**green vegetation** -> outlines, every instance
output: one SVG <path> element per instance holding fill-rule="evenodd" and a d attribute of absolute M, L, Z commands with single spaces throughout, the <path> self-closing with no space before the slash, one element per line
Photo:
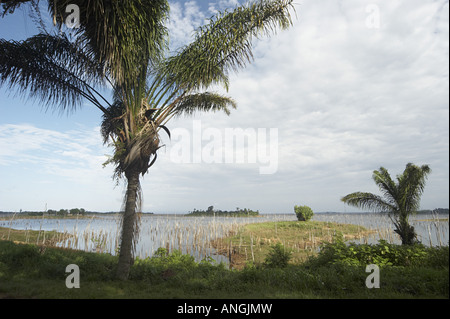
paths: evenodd
<path fill-rule="evenodd" d="M 271 247 L 271 249 L 266 257 L 264 262 L 264 266 L 268 268 L 284 268 L 288 266 L 288 263 L 292 256 L 292 252 L 285 248 L 282 244 L 278 243 L 277 244 Z"/>
<path fill-rule="evenodd" d="M 340 234 L 348 240 L 362 237 L 372 232 L 358 225 L 315 221 L 302 222 L 296 221 L 286 221 L 284 222 L 267 222 L 244 225 L 234 234 L 232 234 L 228 237 L 214 242 L 214 246 L 217 250 L 231 259 L 231 263 L 234 268 L 241 269 L 248 263 L 252 263 L 256 265 L 264 263 L 266 257 L 270 252 L 273 245 L 281 244 L 291 253 L 290 264 L 298 264 L 303 262 L 310 256 L 316 253 L 321 243 L 325 241 L 331 241 L 336 234 Z"/>
<path fill-rule="evenodd" d="M 436 208 L 432 210 L 421 210 L 417 211 L 417 214 L 438 214 L 436 215 L 443 214 L 449 214 L 449 209 L 447 208 Z"/>
<path fill-rule="evenodd" d="M 54 216 L 58 217 L 75 216 L 79 215 L 84 216 L 88 213 L 84 208 L 75 208 L 71 209 L 66 209 L 54 210 L 50 209 L 44 212 L 45 211 L 22 211 L 21 209 L 19 213 L 5 212 L 0 212 L 0 217 L 4 215 L 10 215 L 23 218 L 24 217 L 43 217 L 41 216 L 49 217 Z"/>
<path fill-rule="evenodd" d="M 381 240 L 376 244 L 371 245 L 367 244 L 359 245 L 354 243 L 346 244 L 341 237 L 337 237 L 331 242 L 326 242 L 321 245 L 320 254 L 310 259 L 307 264 L 312 267 L 316 267 L 337 264 L 341 264 L 347 266 L 365 266 L 371 264 L 375 264 L 380 267 L 427 267 L 443 269 L 449 266 L 449 247 L 447 246 L 429 248 L 421 244 L 417 244 L 408 246 L 391 244 L 385 241 Z"/>
<path fill-rule="evenodd" d="M 301 221 L 308 221 L 312 218 L 314 214 L 311 208 L 307 206 L 297 206 L 297 204 L 294 208 L 294 210 L 298 220 Z"/>
<path fill-rule="evenodd" d="M 86 213 L 85 209 L 81 208 L 82 209 L 76 208 L 74 208 L 69 210 L 65 209 L 60 209 L 59 211 L 53 210 L 49 210 L 48 209 L 47 214 L 52 215 L 62 216 L 73 215 L 85 215 Z"/>
<path fill-rule="evenodd" d="M 45 212 L 41 211 L 33 211 L 19 212 L 20 216 L 56 216 L 60 217 L 71 216 L 81 215 L 83 216 L 87 214 L 86 210 L 83 208 L 74 208 L 72 209 L 66 209 L 54 210 L 50 209 Z"/>
<path fill-rule="evenodd" d="M 236 210 L 234 211 L 230 211 L 214 210 L 214 206 L 209 206 L 207 210 L 205 210 L 207 211 L 194 209 L 193 211 L 188 214 L 185 215 L 188 216 L 209 216 L 209 217 L 213 216 L 222 217 L 244 217 L 259 216 L 259 211 L 254 211 L 246 208 L 244 209 L 236 208 Z"/>
<path fill-rule="evenodd" d="M 20 211 L 19 213 L 11 212 L 0 212 L 0 220 L 9 220 L 17 218 L 24 219 L 42 218 L 43 217 L 46 219 L 53 219 L 76 218 L 92 218 L 96 216 L 116 215 L 121 213 L 112 211 L 110 212 L 105 212 L 87 211 L 82 208 L 76 208 L 74 209 L 66 209 L 54 210 L 50 209 L 46 212 L 42 211 Z M 154 213 L 143 212 L 143 214 L 152 214 Z"/>
<path fill-rule="evenodd" d="M 260 223 L 243 226 L 237 234 L 225 239 L 227 247 L 231 247 L 233 262 L 236 266 L 232 269 L 222 263 L 217 263 L 210 257 L 198 262 L 193 256 L 174 251 L 170 253 L 164 248 L 159 248 L 151 258 L 137 258 L 131 267 L 128 281 L 117 280 L 115 274 L 118 263 L 118 256 L 22 243 L 27 237 L 30 243 L 43 236 L 43 232 L 0 228 L 0 239 L 6 239 L 6 233 L 10 241 L 0 240 L 0 298 L 81 298 L 85 299 L 104 298 L 257 298 L 403 298 L 449 298 L 449 246 L 429 248 L 419 244 L 408 246 L 390 244 L 381 240 L 377 245 L 359 244 L 345 244 L 344 239 L 361 236 L 368 231 L 360 226 L 315 221 L 303 222 L 293 221 Z M 80 267 L 80 289 L 69 289 L 65 286 L 66 266 L 74 263 Z M 368 263 L 380 266 L 380 289 L 368 289 L 365 284 L 368 274 L 365 269 Z M 254 260 L 244 259 L 241 268 L 234 262 L 246 250 L 254 255 Z M 252 252 L 248 245 L 253 241 Z"/>
<path fill-rule="evenodd" d="M 48 231 L 26 230 L 17 230 L 9 228 L 0 227 L 0 240 L 7 240 L 16 242 L 27 243 L 31 243 L 40 244 L 48 246 L 52 246 L 61 241 L 72 236 L 68 235 L 70 234 L 53 231 Z"/>
<path fill-rule="evenodd" d="M 364 283 L 368 275 L 365 271 L 365 265 L 348 261 L 356 246 L 351 246 L 347 250 L 338 243 L 328 244 L 327 249 L 302 264 L 277 266 L 273 263 L 265 265 L 250 265 L 241 270 L 228 270 L 224 264 L 219 264 L 210 259 L 196 262 L 193 257 L 176 251 L 169 254 L 165 249 L 159 249 L 152 258 L 136 260 L 130 270 L 130 279 L 126 282 L 115 279 L 114 274 L 117 263 L 117 256 L 54 248 L 41 249 L 34 245 L 17 244 L 7 241 L 0 241 L 0 297 L 17 298 L 205 298 L 382 298 L 449 298 L 448 247 L 436 248 L 417 248 L 413 255 L 420 251 L 423 256 L 419 258 L 404 259 L 412 262 L 401 262 L 394 266 L 386 265 L 380 269 L 380 289 L 368 289 Z M 65 287 L 66 266 L 70 264 L 77 264 L 80 269 L 80 289 L 69 289 Z M 375 259 L 382 257 L 382 250 L 368 245 L 359 245 L 361 253 L 354 254 L 359 261 L 365 250 L 378 251 L 381 255 L 374 255 Z M 402 257 L 406 257 L 410 252 L 401 248 L 390 246 L 394 251 L 401 250 Z M 277 258 L 271 257 L 274 262 Z"/>
<path fill-rule="evenodd" d="M 394 231 L 400 236 L 403 245 L 411 245 L 417 242 L 417 235 L 415 232 L 414 227 L 409 224 L 409 218 L 412 214 L 416 214 L 420 206 L 420 199 L 424 189 L 427 176 L 432 172 L 428 165 L 417 166 L 411 163 L 408 163 L 403 173 L 397 176 L 397 184 L 393 181 L 388 171 L 383 167 L 373 172 L 372 178 L 381 191 L 383 196 L 365 192 L 357 192 L 346 195 L 340 200 L 349 205 L 381 212 L 387 212 L 393 222 L 395 227 Z"/>

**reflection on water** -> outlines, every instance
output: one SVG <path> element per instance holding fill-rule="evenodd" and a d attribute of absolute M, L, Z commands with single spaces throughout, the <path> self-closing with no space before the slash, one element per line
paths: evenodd
<path fill-rule="evenodd" d="M 292 221 L 297 220 L 295 214 L 278 215 L 274 214 L 268 214 L 257 217 L 244 218 L 216 217 L 186 217 L 182 215 L 142 215 L 139 231 L 139 238 L 136 244 L 135 255 L 141 258 L 149 257 L 160 247 L 165 247 L 170 251 L 177 249 L 194 256 L 199 260 L 207 256 L 212 256 L 219 261 L 225 261 L 223 256 L 216 256 L 210 241 L 221 238 L 232 232 L 237 231 L 240 225 L 250 223 L 272 221 Z M 119 245 L 120 225 L 120 215 L 110 215 L 100 216 L 96 215 L 90 218 L 70 219 L 14 219 L 0 221 L 0 227 L 9 227 L 14 229 L 67 232 L 72 235 L 70 239 L 63 241 L 59 245 L 64 247 L 89 251 L 105 252 L 115 254 Z M 374 234 L 358 241 L 362 242 L 376 243 L 380 238 L 392 243 L 400 243 L 398 235 L 393 232 L 393 224 L 387 215 L 371 213 L 316 213 L 312 220 L 354 224 L 375 230 Z M 449 214 L 432 215 L 420 215 L 411 217 L 410 223 L 414 226 L 421 242 L 426 245 L 449 245 Z"/>

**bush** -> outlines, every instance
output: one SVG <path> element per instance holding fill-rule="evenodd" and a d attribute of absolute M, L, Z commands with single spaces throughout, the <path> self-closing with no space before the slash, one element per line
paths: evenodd
<path fill-rule="evenodd" d="M 152 257 L 148 257 L 144 259 L 138 258 L 137 257 L 130 271 L 130 279 L 135 280 L 145 280 L 155 283 L 171 279 L 181 283 L 187 278 L 192 278 L 198 276 L 201 278 L 211 276 L 226 269 L 223 263 L 218 264 L 212 257 L 207 257 L 197 263 L 192 255 L 184 254 L 179 250 L 175 250 L 170 252 L 165 248 L 158 248 Z"/>
<path fill-rule="evenodd" d="M 381 267 L 386 266 L 426 266 L 436 268 L 448 267 L 448 247 L 427 247 L 421 244 L 409 245 L 401 245 L 391 244 L 381 239 L 377 244 L 356 244 L 354 243 L 346 244 L 342 238 L 335 238 L 332 243 L 325 243 L 321 245 L 319 254 L 315 257 L 310 258 L 309 264 L 315 266 L 324 266 L 334 264 L 342 264 L 352 266 L 366 266 L 370 264 L 375 264 Z"/>
<path fill-rule="evenodd" d="M 271 250 L 265 259 L 264 264 L 265 267 L 270 268 L 283 268 L 287 267 L 288 263 L 291 258 L 292 252 L 287 250 L 282 244 L 279 243 L 271 247 Z"/>
<path fill-rule="evenodd" d="M 100 254 L 59 248 L 38 246 L 31 244 L 16 244 L 12 242 L 0 241 L 0 271 L 7 277 L 12 277 L 19 274 L 35 279 L 57 279 L 64 278 L 66 267 L 70 264 L 77 264 L 80 268 L 80 276 L 86 280 L 106 280 L 111 279 L 111 275 L 117 261 L 117 258 L 108 254 Z"/>
<path fill-rule="evenodd" d="M 314 214 L 311 208 L 307 206 L 297 206 L 297 205 L 294 207 L 295 213 L 299 221 L 306 221 L 310 220 L 313 216 Z"/>
<path fill-rule="evenodd" d="M 36 268 L 32 266 L 39 262 L 40 253 L 38 248 L 34 245 L 29 244 L 17 245 L 12 242 L 3 242 L 2 240 L 0 247 L 0 261 L 4 262 L 12 271 L 17 272 L 34 268 Z"/>
<path fill-rule="evenodd" d="M 440 247 L 436 247 L 428 248 L 428 257 L 424 260 L 424 265 L 434 268 L 441 269 L 450 267 L 449 266 L 449 246 L 444 246 Z"/>

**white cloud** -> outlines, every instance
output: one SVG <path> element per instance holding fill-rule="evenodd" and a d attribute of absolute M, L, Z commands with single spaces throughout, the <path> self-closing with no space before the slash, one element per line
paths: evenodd
<path fill-rule="evenodd" d="M 189 43 L 193 39 L 194 31 L 200 26 L 204 24 L 207 17 L 204 12 L 202 12 L 196 1 L 176 2 L 170 2 L 170 20 L 168 26 L 170 34 L 170 48 L 174 51 Z"/>
<path fill-rule="evenodd" d="M 219 13 L 219 12 L 223 12 L 226 9 L 231 9 L 235 7 L 240 5 L 240 1 L 236 0 L 220 0 L 217 2 L 209 2 L 208 6 L 208 10 L 211 14 L 215 15 Z"/>

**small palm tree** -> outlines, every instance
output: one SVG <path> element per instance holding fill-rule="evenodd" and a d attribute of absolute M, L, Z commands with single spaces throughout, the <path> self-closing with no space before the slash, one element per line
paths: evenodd
<path fill-rule="evenodd" d="M 158 149 L 162 147 L 160 135 L 161 130 L 171 135 L 166 125 L 173 117 L 200 111 L 223 111 L 228 114 L 237 105 L 231 98 L 206 90 L 216 84 L 229 88 L 229 71 L 237 71 L 252 61 L 252 38 L 273 33 L 279 28 L 286 29 L 292 24 L 289 11 L 292 7 L 292 0 L 261 0 L 217 15 L 211 19 L 210 23 L 198 29 L 193 42 L 182 48 L 173 56 L 164 56 L 167 34 L 164 22 L 168 15 L 168 4 L 166 0 L 143 1 L 139 0 L 53 0 L 48 3 L 56 24 L 61 26 L 64 20 L 65 6 L 71 3 L 79 5 L 81 11 L 81 25 L 72 39 L 61 33 L 54 35 L 43 33 L 20 42 L 0 40 L 0 85 L 6 83 L 23 93 L 39 98 L 45 105 L 56 105 L 63 110 L 72 110 L 79 106 L 81 101 L 86 99 L 103 112 L 101 131 L 105 142 L 114 147 L 114 152 L 108 162 L 115 165 L 115 177 L 127 179 L 127 191 L 125 196 L 118 270 L 116 276 L 126 280 L 133 258 L 133 248 L 138 232 L 138 219 L 136 214 L 140 211 L 141 186 L 139 180 L 155 162 Z M 112 102 L 100 94 L 98 88 L 107 84 L 113 88 Z M 19 4 L 26 1 L 8 0 L 10 12 Z"/>
<path fill-rule="evenodd" d="M 383 167 L 373 172 L 373 179 L 384 196 L 379 196 L 371 193 L 363 192 L 357 192 L 347 195 L 341 199 L 344 203 L 356 207 L 388 213 L 395 226 L 394 231 L 400 236 L 403 245 L 410 245 L 417 241 L 417 236 L 415 232 L 414 227 L 409 224 L 409 216 L 417 212 L 420 206 L 420 198 L 424 190 L 426 179 L 431 170 L 427 164 L 419 167 L 411 163 L 408 163 L 403 173 L 397 176 L 397 184 L 392 180 L 387 170 Z"/>

